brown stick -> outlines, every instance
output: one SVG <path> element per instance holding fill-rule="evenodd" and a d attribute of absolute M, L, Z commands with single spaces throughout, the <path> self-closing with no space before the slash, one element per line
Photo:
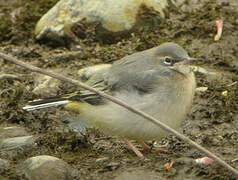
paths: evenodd
<path fill-rule="evenodd" d="M 67 82 L 85 89 L 95 93 L 119 105 L 136 114 L 142 117 L 143 117 L 148 121 L 171 133 L 189 144 L 205 154 L 211 158 L 225 168 L 229 170 L 233 173 L 238 177 L 238 170 L 232 167 L 224 161 L 214 154 L 191 140 L 187 137 L 173 129 L 169 127 L 165 124 L 156 119 L 149 115 L 135 108 L 134 108 L 122 101 L 95 89 L 90 87 L 79 81 L 69 78 L 66 77 L 59 74 L 44 70 L 18 60 L 15 58 L 0 52 L 0 57 L 12 63 L 35 72 L 50 76 L 51 77 Z"/>
<path fill-rule="evenodd" d="M 124 137 L 123 139 L 128 145 L 135 153 L 139 158 L 144 159 L 145 159 L 145 158 L 142 153 L 137 149 L 139 148 L 137 148 L 130 142 L 128 138 Z"/>

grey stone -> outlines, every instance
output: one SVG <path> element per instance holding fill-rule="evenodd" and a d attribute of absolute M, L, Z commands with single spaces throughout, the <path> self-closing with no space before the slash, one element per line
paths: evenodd
<path fill-rule="evenodd" d="M 70 129 L 75 132 L 80 133 L 78 134 L 85 135 L 87 132 L 87 128 L 90 127 L 90 123 L 85 119 L 81 116 L 80 115 L 78 116 L 73 118 L 69 120 L 69 124 L 68 124 Z"/>
<path fill-rule="evenodd" d="M 9 161 L 5 160 L 0 158 L 0 169 L 9 167 L 10 165 Z"/>
<path fill-rule="evenodd" d="M 96 163 L 101 163 L 109 160 L 109 157 L 104 157 L 96 159 Z"/>
<path fill-rule="evenodd" d="M 52 156 L 44 155 L 40 155 L 42 156 L 38 156 L 32 157 L 23 162 L 23 164 L 21 166 L 21 170 L 29 180 L 43 180 L 41 179 L 48 180 L 67 180 L 72 179 L 71 172 L 72 174 L 72 170 L 68 164 L 62 160 Z"/>
<path fill-rule="evenodd" d="M 12 150 L 15 149 L 22 148 L 24 146 L 28 145 L 32 145 L 34 143 L 35 139 L 34 140 L 33 136 L 23 136 L 21 137 L 16 137 L 4 139 L 0 140 L 0 151 Z"/>
<path fill-rule="evenodd" d="M 198 87 L 197 86 L 196 91 L 201 92 L 206 92 L 208 89 L 208 87 Z"/>
<path fill-rule="evenodd" d="M 28 134 L 24 128 L 23 127 L 15 126 L 10 126 L 8 127 L 0 127 L 0 139 L 10 138 L 20 136 L 24 136 L 28 135 Z"/>
<path fill-rule="evenodd" d="M 44 15 L 37 24 L 35 30 L 36 38 L 38 39 L 47 38 L 59 41 L 62 41 L 61 37 L 68 37 L 75 38 L 70 28 L 75 24 L 86 21 L 86 23 L 93 23 L 95 22 L 101 24 L 102 30 L 98 32 L 101 32 L 104 30 L 108 32 L 121 32 L 130 30 L 136 25 L 140 25 L 140 21 L 137 17 L 139 9 L 143 5 L 149 8 L 153 8 L 161 18 L 164 18 L 164 14 L 163 11 L 168 4 L 167 0 L 119 0 L 121 1 L 112 0 L 60 0 L 57 4 Z M 141 25 L 143 25 L 142 21 Z"/>
<path fill-rule="evenodd" d="M 115 170 L 120 167 L 120 163 L 114 162 L 112 162 L 108 164 L 107 163 L 106 168 L 108 168 L 110 170 Z"/>
<path fill-rule="evenodd" d="M 109 141 L 105 140 L 100 140 L 98 141 L 93 145 L 93 149 L 98 150 L 103 150 L 101 149 L 106 150 L 107 150 L 111 149 L 112 145 Z"/>

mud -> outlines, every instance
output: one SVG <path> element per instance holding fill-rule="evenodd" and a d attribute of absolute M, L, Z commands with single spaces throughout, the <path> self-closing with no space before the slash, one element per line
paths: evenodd
<path fill-rule="evenodd" d="M 185 5 L 170 6 L 167 13 L 167 19 L 156 24 L 151 28 L 139 28 L 128 37 L 119 39 L 116 43 L 103 43 L 94 36 L 94 26 L 80 41 L 80 52 L 66 58 L 60 54 L 69 54 L 75 51 L 75 46 L 71 45 L 67 47 L 59 46 L 55 44 L 47 45 L 44 41 L 38 42 L 34 39 L 34 26 L 38 20 L 57 0 L 41 0 L 35 1 L 23 0 L 19 1 L 15 0 L 9 1 L 0 0 L 0 47 L 3 52 L 11 54 L 24 61 L 43 68 L 54 69 L 64 69 L 70 77 L 76 77 L 74 73 L 79 69 L 89 65 L 112 62 L 126 55 L 153 47 L 167 41 L 172 41 L 180 44 L 194 57 L 206 58 L 205 62 L 198 64 L 209 72 L 215 72 L 217 75 L 205 75 L 201 73 L 196 73 L 197 87 L 208 87 L 208 91 L 196 93 L 193 106 L 181 129 L 182 132 L 193 140 L 210 150 L 234 167 L 238 167 L 237 155 L 238 151 L 238 99 L 238 76 L 238 2 L 234 1 L 207 0 L 203 1 L 186 1 Z M 77 170 L 74 176 L 75 179 L 103 179 L 122 178 L 126 179 L 136 177 L 129 173 L 133 171 L 137 172 L 146 178 L 151 176 L 163 179 L 237 179 L 232 174 L 219 165 L 215 163 L 206 166 L 194 164 L 192 160 L 205 155 L 173 136 L 166 137 L 158 144 L 166 144 L 169 154 L 161 153 L 157 154 L 143 153 L 150 160 L 146 161 L 139 160 L 128 148 L 126 144 L 116 137 L 109 137 L 94 129 L 89 129 L 86 135 L 80 135 L 74 132 L 70 131 L 66 123 L 68 119 L 77 116 L 66 111 L 62 108 L 37 111 L 32 113 L 22 113 L 21 108 L 30 100 L 43 97 L 37 96 L 31 92 L 34 86 L 34 74 L 28 71 L 0 60 L 0 72 L 14 74 L 17 78 L 6 78 L 0 79 L 0 126 L 6 126 L 11 123 L 26 127 L 28 132 L 37 137 L 37 147 L 20 150 L 3 158 L 9 159 L 12 164 L 9 168 L 0 169 L 0 177 L 8 179 L 25 179 L 18 170 L 16 164 L 20 163 L 29 157 L 44 154 L 55 156 L 64 160 Z M 222 19 L 224 23 L 224 30 L 220 41 L 214 41 L 216 30 L 215 20 Z M 76 89 L 70 85 L 62 84 L 56 95 Z M 165 168 L 164 164 L 174 161 L 173 167 L 169 170 Z M 104 157 L 108 158 L 99 162 L 95 160 Z"/>

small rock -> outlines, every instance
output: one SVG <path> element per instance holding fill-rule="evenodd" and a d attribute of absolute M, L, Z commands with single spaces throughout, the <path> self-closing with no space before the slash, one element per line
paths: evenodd
<path fill-rule="evenodd" d="M 3 150 L 11 150 L 15 149 L 20 148 L 27 145 L 31 145 L 33 144 L 35 140 L 34 140 L 33 136 L 23 136 L 21 137 L 17 137 L 4 139 L 0 140 L 0 149 Z"/>
<path fill-rule="evenodd" d="M 76 45 L 75 48 L 75 50 L 80 51 L 84 50 L 84 48 L 82 46 L 78 45 Z"/>
<path fill-rule="evenodd" d="M 111 143 L 105 140 L 100 140 L 98 141 L 93 145 L 93 149 L 98 150 L 96 151 L 102 150 L 106 150 L 111 149 L 112 145 Z"/>
<path fill-rule="evenodd" d="M 82 135 L 85 135 L 87 132 L 87 128 L 90 127 L 90 123 L 83 117 L 79 115 L 79 116 L 73 118 L 69 120 L 68 125 L 71 130 L 78 133 Z"/>
<path fill-rule="evenodd" d="M 29 180 L 43 180 L 41 179 L 48 180 L 65 180 L 72 179 L 71 172 L 72 174 L 72 170 L 68 164 L 62 160 L 52 156 L 45 155 L 41 155 L 41 156 L 32 157 L 28 159 L 22 164 L 21 169 L 21 170 Z"/>
<path fill-rule="evenodd" d="M 226 97 L 228 95 L 228 91 L 226 90 L 221 93 L 222 95 L 222 96 Z"/>
<path fill-rule="evenodd" d="M 104 157 L 96 159 L 96 163 L 101 163 L 109 160 L 109 158 L 107 157 Z"/>
<path fill-rule="evenodd" d="M 104 167 L 110 170 L 115 170 L 120 167 L 120 163 L 114 162 L 112 162 L 110 163 Z"/>
<path fill-rule="evenodd" d="M 209 87 L 198 87 L 197 86 L 196 91 L 201 92 L 206 92 L 208 88 Z"/>
<path fill-rule="evenodd" d="M 10 166 L 10 165 L 9 161 L 2 159 L 0 159 L 0 169 L 6 168 Z"/>
<path fill-rule="evenodd" d="M 97 33 L 102 34 L 106 34 L 119 33 L 131 30 L 135 25 L 139 26 L 143 26 L 144 24 L 141 19 L 137 17 L 139 11 L 142 5 L 157 12 L 157 16 L 159 16 L 154 19 L 164 19 L 164 13 L 163 11 L 168 4 L 167 0 L 122 0 L 118 1 L 106 0 L 60 0 L 57 4 L 44 15 L 36 25 L 35 33 L 37 39 L 42 39 L 46 38 L 58 41 L 58 42 L 63 43 L 63 37 L 69 37 L 75 41 L 75 35 L 71 32 L 71 28 L 76 24 L 81 24 L 82 26 L 85 24 L 90 24 L 95 23 L 101 25 L 97 27 Z M 84 37 L 85 29 L 81 27 L 81 36 Z M 109 36 L 103 36 L 106 38 L 111 38 L 110 34 Z"/>
<path fill-rule="evenodd" d="M 28 135 L 28 134 L 24 128 L 23 127 L 15 126 L 10 126 L 8 127 L 0 127 L 0 139 L 10 138 L 20 136 L 24 136 Z"/>

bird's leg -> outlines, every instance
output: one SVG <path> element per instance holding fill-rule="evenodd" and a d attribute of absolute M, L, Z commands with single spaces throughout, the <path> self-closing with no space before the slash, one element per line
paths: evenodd
<path fill-rule="evenodd" d="M 138 141 L 138 142 L 142 147 L 145 151 L 152 151 L 152 147 L 151 147 L 148 145 L 143 141 Z"/>
<path fill-rule="evenodd" d="M 142 153 L 138 150 L 139 149 L 135 147 L 129 140 L 130 139 L 124 138 L 123 139 L 128 145 L 135 153 L 136 155 L 142 159 L 144 159 L 144 157 Z"/>
<path fill-rule="evenodd" d="M 142 147 L 145 151 L 148 151 L 152 153 L 156 153 L 160 152 L 164 153 L 168 153 L 168 150 L 160 148 L 161 149 L 151 149 L 153 148 L 148 145 L 143 141 L 138 141 L 138 142 Z"/>

